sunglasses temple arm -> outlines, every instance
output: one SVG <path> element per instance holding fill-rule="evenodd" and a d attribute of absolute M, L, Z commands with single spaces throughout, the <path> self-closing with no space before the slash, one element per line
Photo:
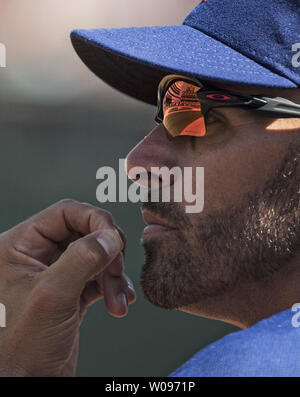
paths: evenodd
<path fill-rule="evenodd" d="M 262 97 L 267 103 L 267 104 L 257 109 L 257 110 L 270 112 L 279 113 L 283 115 L 286 114 L 287 116 L 291 116 L 300 117 L 300 105 L 292 102 L 286 99 L 278 97 L 276 98 L 272 98 Z"/>

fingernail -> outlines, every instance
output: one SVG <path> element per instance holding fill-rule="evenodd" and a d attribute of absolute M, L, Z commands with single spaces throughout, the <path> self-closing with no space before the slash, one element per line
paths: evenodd
<path fill-rule="evenodd" d="M 128 288 L 131 292 L 135 293 L 135 290 L 132 284 L 130 283 L 129 282 L 127 286 Z"/>
<path fill-rule="evenodd" d="M 133 303 L 133 301 L 137 300 L 136 299 L 136 294 L 133 288 L 132 290 L 129 286 L 128 288 L 128 293 L 129 301 Z"/>
<path fill-rule="evenodd" d="M 134 292 L 135 292 L 133 283 L 131 279 L 125 274 L 124 273 L 125 280 L 126 278 L 128 288 L 132 289 Z"/>
<path fill-rule="evenodd" d="M 125 293 L 121 292 L 118 296 L 118 300 L 125 312 L 126 313 L 128 309 L 128 302 L 127 297 Z"/>
<path fill-rule="evenodd" d="M 99 242 L 106 252 L 110 257 L 114 257 L 121 251 L 123 247 L 123 243 L 119 234 L 117 230 L 115 229 L 105 229 L 98 233 L 97 241 Z"/>

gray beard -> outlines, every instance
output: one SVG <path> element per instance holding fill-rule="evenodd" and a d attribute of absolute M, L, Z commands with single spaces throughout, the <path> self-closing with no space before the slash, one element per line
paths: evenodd
<path fill-rule="evenodd" d="M 238 283 L 246 281 L 257 281 L 274 273 L 289 263 L 299 248 L 300 237 L 299 196 L 300 176 L 299 169 L 300 149 L 289 147 L 286 155 L 274 176 L 266 182 L 264 188 L 247 195 L 240 206 L 225 209 L 200 218 L 193 224 L 178 203 L 144 203 L 143 207 L 171 220 L 180 228 L 174 233 L 174 239 L 166 241 L 155 239 L 142 241 L 145 252 L 145 264 L 143 265 L 140 279 L 142 290 L 146 299 L 156 306 L 171 310 L 201 302 L 204 298 L 220 296 L 233 290 Z"/>

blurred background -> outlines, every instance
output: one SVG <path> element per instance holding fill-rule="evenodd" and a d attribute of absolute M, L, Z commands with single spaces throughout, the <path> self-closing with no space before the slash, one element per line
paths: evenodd
<path fill-rule="evenodd" d="M 102 166 L 111 166 L 118 170 L 118 158 L 125 158 L 129 150 L 155 126 L 154 119 L 155 109 L 119 93 L 96 78 L 81 62 L 72 48 L 69 37 L 70 30 L 77 28 L 110 28 L 181 24 L 185 16 L 198 4 L 198 0 L 39 0 L 0 0 L 0 42 L 5 44 L 7 53 L 6 68 L 0 68 L 0 132 L 1 142 L 0 171 L 1 196 L 0 206 L 1 232 L 62 198 L 71 198 L 100 206 L 96 198 L 96 170 Z M 128 316 L 123 319 L 112 318 L 106 311 L 101 301 L 89 309 L 81 330 L 78 376 L 166 376 L 203 347 L 237 328 L 224 323 L 197 317 L 181 312 L 166 311 L 153 306 L 145 300 L 139 286 L 139 276 L 144 257 L 139 241 L 144 226 L 138 204 L 119 203 L 100 205 L 111 212 L 126 234 L 128 242 L 126 272 L 132 279 L 137 291 L 137 302 L 130 307 Z"/>

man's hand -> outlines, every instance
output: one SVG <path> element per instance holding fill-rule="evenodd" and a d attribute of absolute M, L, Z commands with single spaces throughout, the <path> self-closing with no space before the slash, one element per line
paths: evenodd
<path fill-rule="evenodd" d="M 123 233 L 115 224 L 111 214 L 88 204 L 83 204 L 70 200 L 63 200 L 4 233 L 0 234 L 0 302 L 6 306 L 6 328 L 0 328 L 0 376 L 71 376 L 75 374 L 77 359 L 79 336 L 79 327 L 88 306 L 103 298 L 107 309 L 112 316 L 122 317 L 127 314 L 129 304 L 133 303 L 136 297 L 131 281 L 124 273 L 124 254 L 126 241 Z"/>

